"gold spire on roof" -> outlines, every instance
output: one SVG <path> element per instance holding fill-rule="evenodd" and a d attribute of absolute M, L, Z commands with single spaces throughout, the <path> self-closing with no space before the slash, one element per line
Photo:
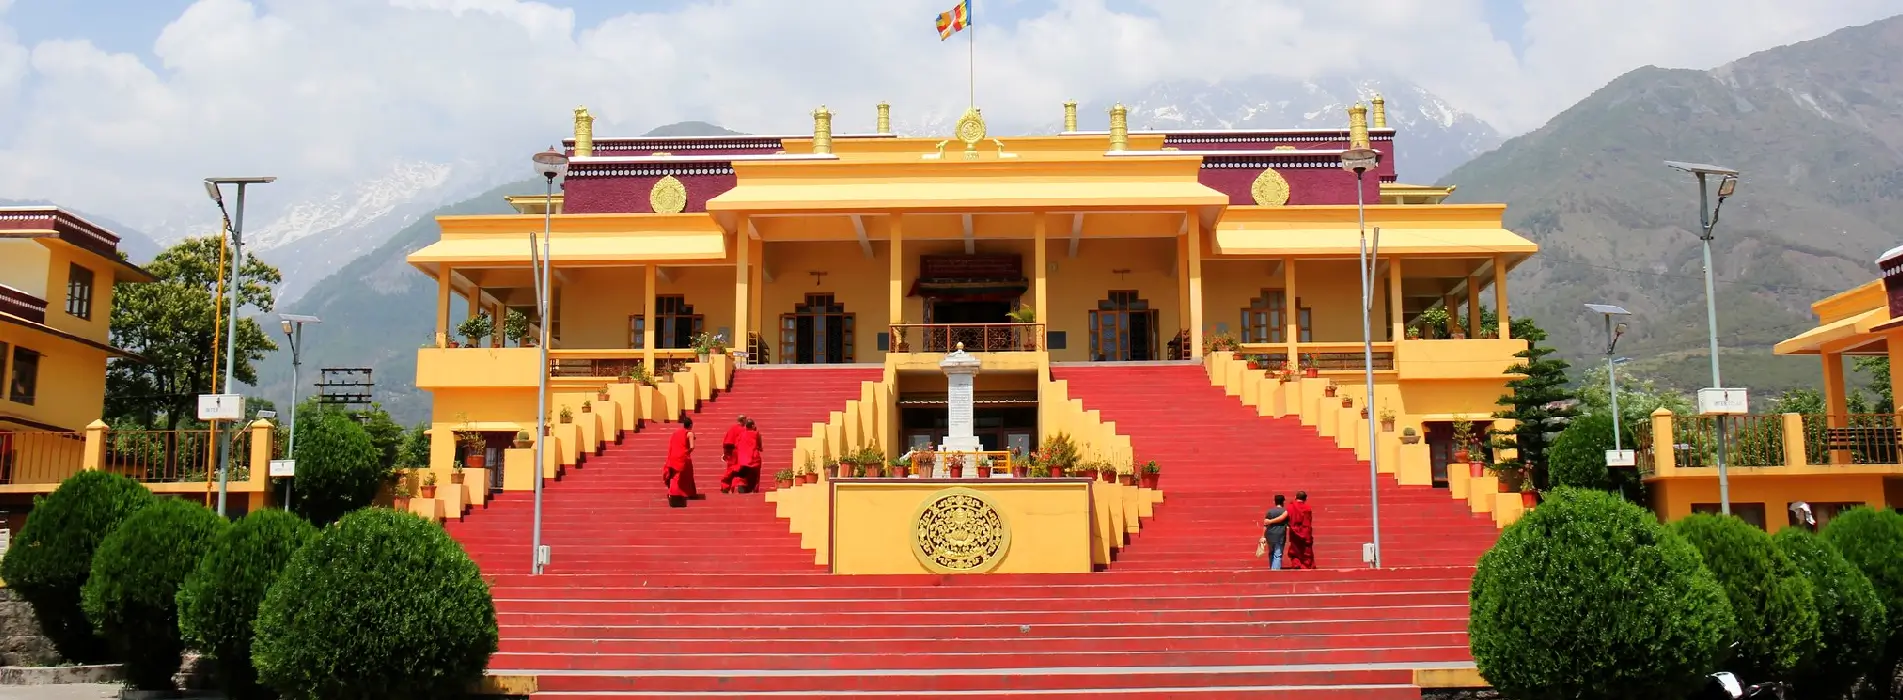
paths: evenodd
<path fill-rule="evenodd" d="M 812 113 L 814 123 L 813 152 L 817 154 L 832 154 L 832 113 L 823 105 Z"/>
<path fill-rule="evenodd" d="M 1385 99 L 1377 92 L 1372 99 L 1372 127 L 1376 129 L 1382 129 L 1387 128 L 1387 114 L 1385 108 Z"/>
<path fill-rule="evenodd" d="M 592 126 L 594 119 L 585 106 L 578 106 L 574 111 L 574 156 L 579 157 L 588 157 L 592 155 L 593 143 L 593 133 Z"/>
<path fill-rule="evenodd" d="M 883 101 L 877 105 L 877 110 L 876 133 L 881 134 L 891 134 L 890 115 L 890 105 Z"/>
<path fill-rule="evenodd" d="M 1076 132 L 1078 128 L 1077 102 L 1073 100 L 1064 103 L 1064 132 L 1069 133 Z"/>
<path fill-rule="evenodd" d="M 1368 131 L 1367 108 L 1358 102 L 1348 109 L 1349 121 L 1349 149 L 1370 149 L 1370 142 Z"/>
<path fill-rule="evenodd" d="M 1128 127 L 1127 120 L 1128 108 L 1118 102 L 1109 110 L 1110 120 L 1109 129 L 1110 151 L 1124 151 L 1128 149 Z"/>

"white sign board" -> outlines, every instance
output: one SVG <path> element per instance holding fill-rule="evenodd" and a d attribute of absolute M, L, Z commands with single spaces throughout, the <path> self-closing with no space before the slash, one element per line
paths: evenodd
<path fill-rule="evenodd" d="M 1747 390 L 1743 388 L 1700 388 L 1697 395 L 1699 414 L 1704 415 L 1741 415 L 1749 412 Z"/>
<path fill-rule="evenodd" d="M 1634 450 L 1605 450 L 1606 465 L 1609 467 L 1631 467 L 1636 466 L 1636 454 Z"/>
<path fill-rule="evenodd" d="M 268 476 L 275 478 L 295 476 L 295 460 L 291 459 L 274 459 L 269 461 L 268 472 Z"/>
<path fill-rule="evenodd" d="M 244 417 L 244 400 L 242 395 L 236 394 L 208 394 L 198 396 L 197 417 L 201 420 L 239 421 Z"/>

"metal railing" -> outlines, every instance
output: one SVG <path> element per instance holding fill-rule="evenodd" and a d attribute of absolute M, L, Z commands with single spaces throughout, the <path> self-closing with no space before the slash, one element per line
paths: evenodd
<path fill-rule="evenodd" d="M 645 365 L 642 350 L 550 350 L 549 371 L 551 377 L 589 377 L 614 378 L 626 373 L 637 377 Z M 655 371 L 648 373 L 657 381 L 671 381 L 672 374 L 683 369 L 698 357 L 692 349 L 656 349 Z"/>
<path fill-rule="evenodd" d="M 1803 465 L 1830 466 L 1903 464 L 1903 416 L 1896 414 L 1862 414 L 1842 416 L 1802 415 L 1796 422 L 1802 428 L 1788 428 L 1785 414 L 1751 414 L 1720 416 L 1673 416 L 1670 443 L 1676 468 L 1715 468 L 1722 429 L 1725 464 L 1729 467 L 1763 467 L 1792 466 L 1787 449 L 1794 442 L 1802 447 Z M 1637 464 L 1642 474 L 1654 474 L 1660 441 L 1656 439 L 1649 420 L 1638 426 Z"/>
<path fill-rule="evenodd" d="M 957 464 L 966 476 L 975 476 L 978 466 L 988 467 L 996 472 L 1008 472 L 1012 467 L 1012 453 L 1005 451 L 960 452 L 954 451 L 917 451 L 912 453 L 911 465 L 915 468 L 919 468 L 935 470 L 940 466 L 950 467 Z"/>
<path fill-rule="evenodd" d="M 1040 323 L 1004 323 L 1000 324 L 894 324 L 889 327 L 891 352 L 900 353 L 920 352 L 929 353 L 945 353 L 953 351 L 961 344 L 966 352 L 1011 352 L 1036 351 L 1042 349 L 1045 325 Z"/>
<path fill-rule="evenodd" d="M 1903 417 L 1896 414 L 1852 414 L 1839 416 L 1807 415 L 1803 418 L 1803 434 L 1806 460 L 1812 464 L 1849 465 L 1874 464 L 1903 464 Z"/>
<path fill-rule="evenodd" d="M 1364 367 L 1364 356 L 1360 343 L 1304 343 L 1298 344 L 1296 356 L 1302 367 L 1312 366 L 1321 371 L 1361 371 Z M 1278 371 L 1285 367 L 1289 360 L 1288 345 L 1281 343 L 1245 343 L 1238 346 L 1237 359 L 1245 361 L 1257 361 L 1260 369 Z M 1394 344 L 1390 342 L 1375 342 L 1373 346 L 1373 369 L 1378 372 L 1395 370 Z"/>
<path fill-rule="evenodd" d="M 215 478 L 218 446 L 216 434 L 208 429 L 187 429 L 183 430 L 115 430 L 107 432 L 101 470 L 119 474 L 143 483 L 177 483 L 207 481 Z M 228 480 L 237 481 L 250 479 L 250 429 L 223 430 L 230 443 Z"/>

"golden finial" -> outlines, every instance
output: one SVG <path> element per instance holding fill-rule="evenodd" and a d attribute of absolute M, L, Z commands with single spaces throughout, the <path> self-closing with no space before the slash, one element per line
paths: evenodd
<path fill-rule="evenodd" d="M 1376 129 L 1383 129 L 1387 128 L 1387 117 L 1385 107 L 1385 99 L 1377 92 L 1372 99 L 1372 127 Z"/>
<path fill-rule="evenodd" d="M 1064 132 L 1071 133 L 1078 131 L 1078 123 L 1077 110 L 1078 104 L 1075 100 L 1064 102 Z"/>
<path fill-rule="evenodd" d="M 890 115 L 890 105 L 882 101 L 877 107 L 876 133 L 881 134 L 891 134 Z"/>
<path fill-rule="evenodd" d="M 813 152 L 817 154 L 832 154 L 832 134 L 831 121 L 833 114 L 823 105 L 813 112 L 814 124 L 814 135 Z"/>
<path fill-rule="evenodd" d="M 1128 127 L 1127 122 L 1128 108 L 1118 102 L 1109 111 L 1110 118 L 1109 133 L 1111 151 L 1124 151 L 1128 149 Z"/>
<path fill-rule="evenodd" d="M 1348 109 L 1350 126 L 1349 149 L 1370 149 L 1367 116 L 1367 108 L 1358 102 Z"/>
<path fill-rule="evenodd" d="M 574 111 L 574 156 L 579 157 L 588 157 L 592 155 L 593 145 L 593 133 L 592 126 L 594 119 L 585 106 L 578 106 Z"/>

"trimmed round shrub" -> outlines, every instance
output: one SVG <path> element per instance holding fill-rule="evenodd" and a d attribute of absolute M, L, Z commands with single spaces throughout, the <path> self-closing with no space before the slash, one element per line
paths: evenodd
<path fill-rule="evenodd" d="M 187 645 L 207 655 L 215 664 L 217 684 L 228 696 L 237 700 L 271 696 L 259 686 L 251 660 L 253 625 L 265 596 L 294 554 L 316 534 L 316 528 L 290 512 L 269 509 L 252 512 L 223 531 L 178 592 L 177 600 L 180 629 Z"/>
<path fill-rule="evenodd" d="M 0 563 L 0 578 L 30 604 L 44 634 L 50 639 L 61 656 L 70 662 L 95 663 L 110 660 L 110 651 L 96 634 L 84 611 L 80 593 L 90 576 L 96 548 L 129 516 L 155 501 L 149 489 L 123 476 L 97 471 L 83 471 L 65 480 L 52 494 L 36 499 L 34 507 Z"/>
<path fill-rule="evenodd" d="M 122 659 L 127 683 L 138 690 L 168 690 L 174 687 L 172 679 L 182 664 L 183 643 L 180 635 L 176 604 L 178 589 L 216 538 L 229 524 L 209 508 L 176 498 L 162 498 L 134 514 L 101 543 L 93 559 L 92 574 L 82 590 L 83 607 L 96 630 Z"/>
<path fill-rule="evenodd" d="M 1724 589 L 1732 609 L 1735 628 L 1730 638 L 1736 643 L 1728 669 L 1751 680 L 1786 679 L 1808 663 L 1818 644 L 1817 611 L 1808 579 L 1783 552 L 1777 549 L 1768 533 L 1740 519 L 1716 514 L 1694 514 L 1675 523 L 1673 529 L 1699 550 L 1705 566 Z"/>
<path fill-rule="evenodd" d="M 1723 657 L 1734 622 L 1722 588 L 1702 564 L 1697 549 L 1658 522 L 1651 513 L 1610 493 L 1561 487 L 1549 493 L 1546 502 L 1503 531 L 1496 545 L 1481 557 L 1471 585 L 1470 649 L 1482 675 L 1504 696 L 1522 700 L 1596 698 L 1681 699 L 1698 688 Z"/>
<path fill-rule="evenodd" d="M 1555 487 L 1563 486 L 1607 490 L 1613 487 L 1610 471 L 1606 465 L 1606 451 L 1613 449 L 1611 415 L 1603 413 L 1578 415 L 1552 442 L 1547 453 L 1550 484 Z"/>
<path fill-rule="evenodd" d="M 354 700 L 360 698 L 456 698 L 478 680 L 499 643 L 495 607 L 487 584 L 464 550 L 437 525 L 410 514 L 372 507 L 347 514 L 297 552 L 266 596 L 257 621 L 253 660 L 262 682 L 286 695 L 314 700 Z"/>
<path fill-rule="evenodd" d="M 1887 612 L 1869 579 L 1825 540 L 1802 528 L 1787 527 L 1772 538 L 1774 543 L 1810 581 L 1818 614 L 1819 644 L 1810 662 L 1792 680 L 1806 697 L 1840 698 L 1846 695 L 1858 679 L 1875 668 L 1880 659 L 1887 632 Z"/>
<path fill-rule="evenodd" d="M 298 472 L 292 494 L 294 511 L 320 527 L 334 522 L 344 514 L 371 505 L 386 474 L 380 464 L 381 452 L 364 429 L 346 414 L 333 410 L 301 411 L 296 420 L 297 434 L 295 450 Z"/>
<path fill-rule="evenodd" d="M 1903 622 L 1903 516 L 1891 510 L 1874 510 L 1864 506 L 1835 515 L 1825 527 L 1822 536 L 1867 577 L 1889 614 L 1885 641 L 1895 640 Z M 1896 658 L 1899 644 L 1891 644 L 1890 658 Z"/>

